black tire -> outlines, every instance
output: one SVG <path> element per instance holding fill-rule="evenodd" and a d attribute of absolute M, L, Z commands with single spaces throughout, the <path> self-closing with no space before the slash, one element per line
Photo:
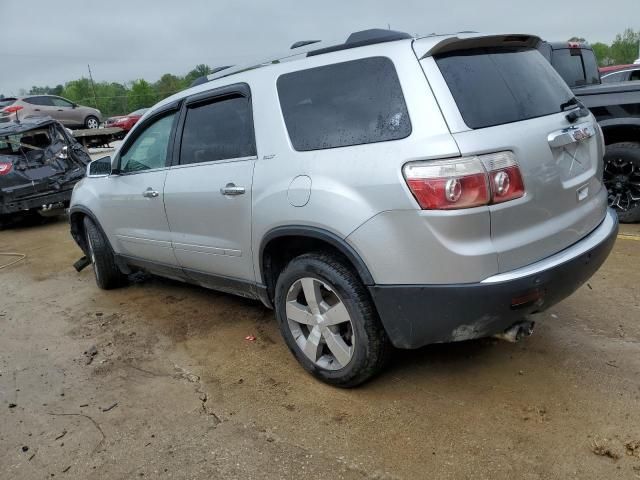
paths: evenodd
<path fill-rule="evenodd" d="M 622 142 L 607 146 L 604 158 L 604 181 L 608 191 L 609 205 L 616 210 L 620 223 L 632 223 L 640 221 L 640 143 Z"/>
<path fill-rule="evenodd" d="M 97 117 L 90 115 L 85 120 L 85 127 L 88 129 L 97 129 L 99 126 L 99 120 Z"/>
<path fill-rule="evenodd" d="M 126 283 L 126 277 L 119 269 L 115 261 L 115 257 L 106 239 L 100 230 L 89 217 L 85 217 L 84 222 L 85 233 L 89 258 L 93 265 L 97 285 L 102 289 L 108 290 L 120 287 Z"/>
<path fill-rule="evenodd" d="M 275 309 L 279 327 L 287 345 L 295 357 L 308 372 L 324 382 L 339 387 L 353 387 L 363 383 L 378 373 L 384 365 L 390 350 L 389 341 L 368 292 L 356 274 L 337 257 L 326 253 L 308 253 L 295 258 L 286 266 L 277 279 L 275 295 Z M 288 292 L 296 282 L 304 278 L 316 279 L 329 286 L 343 304 L 350 317 L 353 353 L 350 360 L 344 367 L 337 369 L 322 368 L 305 355 L 296 342 L 287 319 L 286 306 Z"/>

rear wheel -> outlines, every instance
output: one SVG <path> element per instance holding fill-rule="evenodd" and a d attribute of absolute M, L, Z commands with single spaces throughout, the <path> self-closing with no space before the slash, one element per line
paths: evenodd
<path fill-rule="evenodd" d="M 88 116 L 85 120 L 85 127 L 88 129 L 97 129 L 99 126 L 99 119 L 94 116 Z"/>
<path fill-rule="evenodd" d="M 368 293 L 356 275 L 337 258 L 331 255 L 314 253 L 300 256 L 291 261 L 277 279 L 275 299 L 276 314 L 281 332 L 290 350 L 306 370 L 326 383 L 342 387 L 351 387 L 361 384 L 373 376 L 382 368 L 389 349 L 388 340 Z"/>
<path fill-rule="evenodd" d="M 126 281 L 126 277 L 119 269 L 116 264 L 114 255 L 105 237 L 89 217 L 85 217 L 84 224 L 88 252 L 94 271 L 97 285 L 102 289 L 106 290 L 116 288 L 123 285 Z"/>
<path fill-rule="evenodd" d="M 612 144 L 608 146 L 604 157 L 604 166 L 603 179 L 608 191 L 608 197 L 609 205 L 617 211 L 620 222 L 629 223 L 640 221 L 640 144 L 629 142 Z"/>

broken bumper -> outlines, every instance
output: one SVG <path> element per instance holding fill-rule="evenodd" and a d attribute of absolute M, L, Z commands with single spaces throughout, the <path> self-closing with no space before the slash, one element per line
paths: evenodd
<path fill-rule="evenodd" d="M 503 331 L 527 315 L 543 311 L 573 293 L 595 273 L 609 255 L 618 233 L 618 221 L 615 213 L 610 209 L 602 223 L 591 233 L 574 245 L 548 258 L 522 268 L 490 277 L 479 283 L 452 285 L 372 285 L 369 289 L 388 336 L 396 348 L 416 348 L 433 343 L 458 341 L 489 336 Z"/>
<path fill-rule="evenodd" d="M 0 192 L 0 214 L 12 214 L 23 211 L 38 209 L 46 205 L 62 203 L 66 206 L 69 204 L 72 193 L 72 189 L 60 191 L 53 193 L 43 194 L 31 197 L 14 199 L 7 199 L 3 200 Z"/>

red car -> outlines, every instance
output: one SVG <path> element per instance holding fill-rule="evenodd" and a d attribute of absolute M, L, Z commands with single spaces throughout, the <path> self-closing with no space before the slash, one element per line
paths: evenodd
<path fill-rule="evenodd" d="M 123 116 L 116 116 L 108 118 L 105 122 L 104 126 L 107 128 L 114 127 L 121 128 L 124 132 L 128 132 L 137 122 L 144 114 L 149 108 L 144 108 L 135 111 L 127 115 Z"/>
<path fill-rule="evenodd" d="M 629 68 L 638 67 L 638 65 L 632 64 L 628 64 L 626 65 L 614 65 L 610 66 L 602 67 L 599 68 L 599 72 L 602 74 L 610 73 L 622 70 Z"/>

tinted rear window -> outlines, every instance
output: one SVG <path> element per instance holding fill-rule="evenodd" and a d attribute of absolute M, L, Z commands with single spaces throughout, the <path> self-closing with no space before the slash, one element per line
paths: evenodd
<path fill-rule="evenodd" d="M 597 63 L 593 51 L 588 49 L 572 48 L 554 49 L 552 53 L 552 64 L 561 76 L 570 87 L 582 86 L 601 83 L 598 76 Z"/>
<path fill-rule="evenodd" d="M 0 99 L 0 108 L 1 108 L 12 105 L 16 100 L 15 98 L 2 98 L 4 99 Z"/>
<path fill-rule="evenodd" d="M 465 122 L 469 127 L 475 129 L 515 122 L 561 112 L 561 105 L 573 97 L 572 92 L 545 59 L 537 50 L 521 49 L 472 49 L 474 50 L 452 52 L 435 58 Z"/>
<path fill-rule="evenodd" d="M 217 99 L 211 103 L 197 104 L 188 107 L 183 132 L 180 157 L 180 164 L 200 163 L 218 160 L 248 157 L 256 155 L 250 99 L 240 96 L 226 99 Z"/>
<path fill-rule="evenodd" d="M 357 145 L 406 138 L 411 132 L 411 124 L 396 71 L 390 59 L 383 57 L 372 57 L 284 74 L 277 79 L 277 86 L 280 102 L 286 125 L 293 147 L 298 151 L 305 151 Z"/>

